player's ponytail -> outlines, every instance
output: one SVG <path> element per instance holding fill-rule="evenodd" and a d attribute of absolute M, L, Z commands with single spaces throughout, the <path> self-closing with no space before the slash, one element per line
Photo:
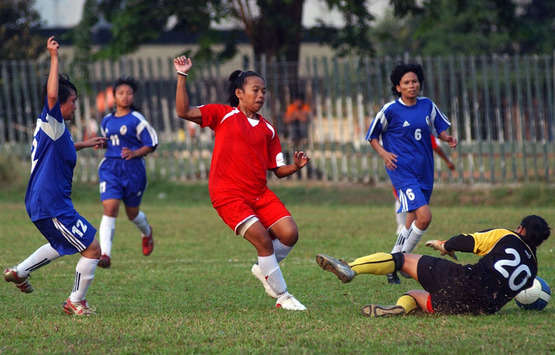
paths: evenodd
<path fill-rule="evenodd" d="M 255 76 L 259 77 L 263 80 L 265 79 L 258 73 L 254 71 L 247 71 L 235 70 L 230 76 L 228 80 L 229 81 L 228 86 L 228 102 L 231 106 L 235 107 L 239 105 L 239 100 L 235 94 L 236 89 L 240 88 L 242 89 L 247 77 L 251 76 Z"/>

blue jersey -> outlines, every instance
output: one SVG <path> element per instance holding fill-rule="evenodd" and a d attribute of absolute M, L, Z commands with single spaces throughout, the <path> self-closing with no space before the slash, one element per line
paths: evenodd
<path fill-rule="evenodd" d="M 74 143 L 62 117 L 59 101 L 49 111 L 47 103 L 37 121 L 31 151 L 31 158 L 32 162 L 30 178 L 25 197 L 26 209 L 32 221 L 48 218 L 52 218 L 75 213 L 71 198 L 73 172 L 77 157 Z"/>
<path fill-rule="evenodd" d="M 146 120 L 142 114 L 136 111 L 132 111 L 128 114 L 117 118 L 114 113 L 105 116 L 101 124 L 101 129 L 102 135 L 107 139 L 107 147 L 105 155 L 106 158 L 121 158 L 121 150 L 124 146 L 132 150 L 136 150 L 144 146 L 156 147 L 158 143 L 158 139 L 155 131 L 152 127 Z"/>
<path fill-rule="evenodd" d="M 396 170 L 386 170 L 396 190 L 409 183 L 418 182 L 423 189 L 433 189 L 434 171 L 433 151 L 430 138 L 430 134 L 438 135 L 445 130 L 450 127 L 450 123 L 429 98 L 419 97 L 415 105 L 409 106 L 405 105 L 400 98 L 385 105 L 373 120 L 366 135 L 366 140 L 377 139 L 381 138 L 384 149 L 397 155 Z"/>

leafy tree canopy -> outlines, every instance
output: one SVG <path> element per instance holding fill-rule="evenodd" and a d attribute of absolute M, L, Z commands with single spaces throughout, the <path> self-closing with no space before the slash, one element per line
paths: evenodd
<path fill-rule="evenodd" d="M 34 0 L 2 0 L 0 3 L 0 41 L 2 44 L 0 47 L 0 59 L 10 59 L 35 58 L 45 47 L 43 39 L 32 34 L 33 30 L 38 28 L 40 24 L 40 16 L 33 8 Z"/>

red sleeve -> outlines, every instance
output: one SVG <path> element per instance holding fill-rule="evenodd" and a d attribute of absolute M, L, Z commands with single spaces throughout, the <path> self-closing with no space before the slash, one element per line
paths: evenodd
<path fill-rule="evenodd" d="M 227 113 L 233 109 L 229 106 L 220 104 L 208 104 L 198 107 L 201 112 L 202 117 L 201 122 L 201 127 L 209 127 L 213 130 L 215 130 Z"/>
<path fill-rule="evenodd" d="M 437 140 L 435 137 L 436 136 L 430 135 L 432 148 L 434 150 L 436 150 L 438 145 Z"/>
<path fill-rule="evenodd" d="M 278 167 L 277 162 L 277 155 L 281 153 L 282 153 L 281 144 L 277 132 L 274 127 L 274 135 L 269 144 L 268 155 L 269 153 L 268 160 L 268 169 L 274 169 Z"/>

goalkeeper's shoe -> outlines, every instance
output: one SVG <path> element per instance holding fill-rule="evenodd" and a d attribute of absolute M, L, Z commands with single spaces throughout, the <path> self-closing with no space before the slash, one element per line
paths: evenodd
<path fill-rule="evenodd" d="M 387 280 L 389 284 L 399 284 L 401 283 L 399 278 L 396 272 L 394 272 L 390 274 L 387 274 Z"/>
<path fill-rule="evenodd" d="M 153 234 L 153 230 L 151 225 L 150 227 L 150 235 L 147 236 L 143 235 L 142 238 L 142 247 L 143 255 L 146 256 L 150 255 L 152 252 L 154 247 Z"/>
<path fill-rule="evenodd" d="M 349 265 L 342 260 L 334 258 L 330 256 L 322 254 L 318 254 L 316 257 L 316 261 L 321 268 L 325 270 L 333 273 L 344 283 L 350 282 L 355 276 L 355 272 L 351 269 Z"/>
<path fill-rule="evenodd" d="M 95 309 L 89 306 L 88 302 L 85 300 L 80 301 L 76 303 L 71 302 L 69 298 L 62 305 L 64 312 L 71 315 L 82 316 L 87 316 L 95 314 Z"/>
<path fill-rule="evenodd" d="M 278 296 L 273 290 L 269 284 L 266 278 L 263 274 L 258 264 L 253 264 L 252 268 L 251 269 L 251 273 L 261 282 L 264 287 L 265 291 L 270 297 L 274 298 L 278 298 Z"/>
<path fill-rule="evenodd" d="M 18 275 L 15 267 L 11 268 L 8 268 L 4 270 L 4 278 L 6 282 L 13 282 L 18 289 L 20 289 L 20 291 L 25 293 L 29 293 L 33 292 L 33 288 L 29 282 L 29 278 L 30 276 L 23 277 L 19 277 Z"/>
<path fill-rule="evenodd" d="M 277 308 L 281 308 L 287 310 L 291 310 L 302 311 L 306 310 L 306 307 L 301 303 L 292 295 L 287 292 L 286 292 L 281 295 L 278 298 L 276 302 L 276 306 Z"/>
<path fill-rule="evenodd" d="M 381 305 L 369 304 L 361 307 L 361 313 L 365 316 L 374 318 L 376 317 L 380 317 L 397 316 L 405 314 L 405 310 L 402 306 L 398 305 L 383 306 Z"/>

